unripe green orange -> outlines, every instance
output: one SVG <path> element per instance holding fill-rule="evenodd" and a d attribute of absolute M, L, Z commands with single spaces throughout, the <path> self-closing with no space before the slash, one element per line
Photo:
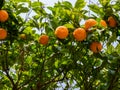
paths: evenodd
<path fill-rule="evenodd" d="M 26 34 L 20 34 L 20 38 L 22 39 L 26 39 Z"/>

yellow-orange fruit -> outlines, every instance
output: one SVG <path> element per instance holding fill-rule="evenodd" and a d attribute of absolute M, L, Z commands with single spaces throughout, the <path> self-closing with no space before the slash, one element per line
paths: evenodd
<path fill-rule="evenodd" d="M 67 28 L 64 26 L 60 26 L 56 28 L 55 33 L 56 37 L 60 39 L 64 39 L 68 36 L 69 32 Z"/>
<path fill-rule="evenodd" d="M 78 41 L 82 41 L 86 39 L 87 33 L 86 35 L 86 30 L 82 28 L 78 28 L 74 30 L 73 34 L 74 38 Z"/>
<path fill-rule="evenodd" d="M 47 45 L 49 41 L 49 36 L 47 35 L 41 35 L 39 38 L 39 43 L 43 45 Z"/>
<path fill-rule="evenodd" d="M 116 27 L 117 23 L 114 17 L 110 16 L 109 18 L 108 16 L 108 23 L 110 27 Z"/>
<path fill-rule="evenodd" d="M 99 53 L 102 49 L 102 44 L 99 42 L 92 42 L 90 45 L 90 50 L 95 53 Z"/>
<path fill-rule="evenodd" d="M 9 15 L 8 14 L 6 10 L 0 10 L 0 22 L 6 22 L 4 21 L 8 20 Z"/>
<path fill-rule="evenodd" d="M 100 25 L 104 27 L 105 29 L 107 26 L 107 24 L 105 20 L 101 20 L 100 23 Z"/>
<path fill-rule="evenodd" d="M 85 21 L 85 30 L 87 30 L 92 27 L 96 25 L 97 25 L 97 21 L 94 19 L 89 19 Z"/>
<path fill-rule="evenodd" d="M 26 39 L 26 35 L 24 34 L 20 34 L 19 38 L 20 37 L 22 39 Z"/>
<path fill-rule="evenodd" d="M 0 29 L 0 40 L 2 40 L 6 38 L 7 36 L 7 31 L 5 29 L 1 28 Z"/>

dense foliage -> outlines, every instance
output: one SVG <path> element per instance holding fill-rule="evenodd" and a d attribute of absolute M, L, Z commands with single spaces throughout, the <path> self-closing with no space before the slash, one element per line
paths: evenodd
<path fill-rule="evenodd" d="M 77 0 L 73 6 L 69 1 L 64 1 L 56 3 L 53 7 L 50 6 L 46 7 L 42 2 L 35 0 L 0 0 L 0 9 L 8 11 L 9 16 L 8 20 L 4 22 L 0 22 L 0 28 L 3 28 L 7 30 L 7 38 L 0 41 L 0 90 L 57 90 L 58 88 L 66 90 L 110 90 L 120 90 L 120 0 L 98 0 L 98 3 L 91 2 L 88 6 L 84 0 Z M 87 35 L 86 39 L 82 41 L 78 41 L 74 39 L 73 35 L 73 31 L 77 28 L 84 28 L 84 22 L 90 18 L 94 19 L 99 23 L 87 30 Z M 67 27 L 69 31 L 69 35 L 64 39 L 60 39 L 56 37 L 54 31 L 59 26 L 63 26 Z M 93 53 L 90 49 L 90 45 L 93 41 L 102 43 L 102 50 L 97 53 Z M 45 34 L 49 36 L 49 42 L 45 45 L 40 44 L 38 40 L 41 35 Z M 115 27 L 111 27 L 108 19 L 111 15 L 116 21 Z M 100 25 L 100 20 L 105 20 L 107 24 L 107 28 Z M 90 7 L 86 11 L 86 7 Z"/>

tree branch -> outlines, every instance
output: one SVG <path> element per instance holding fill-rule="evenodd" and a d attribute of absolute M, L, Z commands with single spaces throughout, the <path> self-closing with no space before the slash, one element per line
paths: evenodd
<path fill-rule="evenodd" d="M 15 84 L 12 78 L 9 74 L 8 70 L 5 70 L 6 75 L 11 82 L 13 87 L 15 86 Z"/>
<path fill-rule="evenodd" d="M 4 59 L 6 59 L 2 62 L 5 63 L 3 65 L 3 69 L 5 72 L 7 77 L 11 83 L 13 88 L 13 90 L 17 90 L 17 87 L 12 77 L 10 76 L 9 72 L 10 68 L 9 70 L 8 56 L 8 50 L 9 52 L 8 47 L 7 50 L 4 51 L 4 55 L 5 55 Z M 5 46 L 7 47 L 9 46 Z"/>
<path fill-rule="evenodd" d="M 115 69 L 115 73 L 112 77 L 110 81 L 110 84 L 107 90 L 114 90 L 112 89 L 116 86 L 114 86 L 116 82 L 118 82 L 119 77 L 118 77 L 120 69 L 120 60 L 118 58 L 118 65 L 116 71 Z"/>
<path fill-rule="evenodd" d="M 59 75 L 54 76 L 51 80 L 47 81 L 42 85 L 41 84 L 41 88 L 43 88 L 47 85 L 54 82 L 63 81 L 67 73 L 64 73 L 66 74 L 62 77 L 64 78 L 58 79 L 56 81 L 56 78 L 60 76 L 60 73 L 62 73 L 64 69 L 58 74 Z"/>

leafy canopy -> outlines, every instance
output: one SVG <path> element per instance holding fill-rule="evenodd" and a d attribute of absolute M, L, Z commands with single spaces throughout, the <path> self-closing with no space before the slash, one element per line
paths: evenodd
<path fill-rule="evenodd" d="M 120 89 L 120 13 L 119 15 L 120 9 L 120 0 L 98 0 L 98 4 L 91 2 L 88 6 L 90 10 L 85 10 L 86 2 L 83 0 L 77 0 L 74 5 L 68 1 L 64 1 L 56 3 L 53 7 L 49 6 L 47 7 L 39 0 L 0 0 L 0 9 L 6 10 L 9 14 L 9 19 L 5 22 L 0 22 L 0 28 L 5 28 L 7 31 L 7 38 L 4 40 L 0 40 L 0 89 L 3 90 L 45 90 L 62 88 L 63 89 L 70 89 L 75 90 L 73 89 L 86 90 L 116 90 Z M 87 38 L 82 41 L 76 41 L 72 34 L 75 29 L 80 27 L 84 28 L 85 21 L 90 18 L 94 19 L 99 23 L 95 26 L 94 26 L 87 31 Z M 69 29 L 69 33 L 68 37 L 62 40 L 57 38 L 54 34 L 55 29 L 59 26 L 64 26 Z M 102 46 L 102 50 L 98 53 L 94 53 L 89 49 L 90 45 L 93 41 L 101 42 L 103 47 Z M 44 34 L 49 35 L 49 41 L 47 45 L 42 45 L 38 42 L 38 38 Z M 116 27 L 110 27 L 109 24 L 108 19 L 109 15 L 113 17 L 117 23 Z M 105 20 L 107 24 L 107 28 L 100 26 L 100 20 Z M 22 38 L 18 37 L 23 33 L 26 37 L 21 39 Z"/>

